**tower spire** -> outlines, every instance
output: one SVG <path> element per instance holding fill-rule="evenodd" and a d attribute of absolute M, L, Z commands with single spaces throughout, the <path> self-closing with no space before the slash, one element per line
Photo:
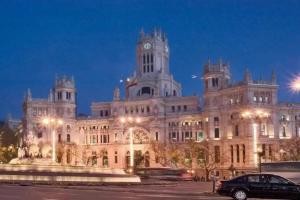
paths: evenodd
<path fill-rule="evenodd" d="M 32 96 L 30 88 L 27 89 L 26 100 L 29 101 L 32 99 Z"/>
<path fill-rule="evenodd" d="M 143 27 L 142 27 L 140 31 L 140 38 L 143 38 L 145 34 Z"/>
<path fill-rule="evenodd" d="M 274 70 L 272 70 L 272 74 L 271 79 L 272 84 L 276 84 L 277 80 L 276 74 Z"/>

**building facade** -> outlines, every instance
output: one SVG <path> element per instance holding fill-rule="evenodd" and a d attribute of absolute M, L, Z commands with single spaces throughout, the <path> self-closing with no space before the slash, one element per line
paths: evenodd
<path fill-rule="evenodd" d="M 51 150 L 51 127 L 42 124 L 42 119 L 50 116 L 63 119 L 63 125 L 56 128 L 56 135 L 55 140 L 57 144 L 67 144 L 62 147 L 68 151 L 61 157 L 63 164 L 74 165 L 88 165 L 101 167 L 122 168 L 128 167 L 132 149 L 130 149 L 130 132 L 132 131 L 134 153 L 144 156 L 143 167 L 156 167 L 160 166 L 150 144 L 152 140 L 165 144 L 174 143 L 183 144 L 191 140 L 198 142 L 207 141 L 209 145 L 209 151 L 213 154 L 212 158 L 222 176 L 227 176 L 229 168 L 233 168 L 238 172 L 253 171 L 257 166 L 260 151 L 263 156 L 263 161 L 272 161 L 280 159 L 281 145 L 282 141 L 295 137 L 300 137 L 300 105 L 292 104 L 279 104 L 277 98 L 277 86 L 275 74 L 270 74 L 270 80 L 253 80 L 249 71 L 246 70 L 243 79 L 236 84 L 231 81 L 229 65 L 220 60 L 214 65 L 209 59 L 203 70 L 204 94 L 204 102 L 200 102 L 199 96 L 182 96 L 181 84 L 175 81 L 169 69 L 169 49 L 167 37 L 161 31 L 155 31 L 150 34 L 140 33 L 136 49 L 137 66 L 134 74 L 125 81 L 125 98 L 120 97 L 120 91 L 117 87 L 113 92 L 113 100 L 109 102 L 92 102 L 91 107 L 91 116 L 85 117 L 76 116 L 76 90 L 74 78 L 65 77 L 57 77 L 47 99 L 40 99 L 32 98 L 31 91 L 27 92 L 24 103 L 24 139 L 28 144 Z M 69 148 L 68 144 L 76 149 Z"/>

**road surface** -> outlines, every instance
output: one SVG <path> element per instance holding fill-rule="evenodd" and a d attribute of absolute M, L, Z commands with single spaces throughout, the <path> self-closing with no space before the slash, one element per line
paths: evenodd
<path fill-rule="evenodd" d="M 210 183 L 181 182 L 180 183 L 176 183 L 161 185 L 157 185 L 113 186 L 66 186 L 68 187 L 60 186 L 50 186 L 40 185 L 28 186 L 12 185 L 0 184 L 0 199 L 3 200 L 199 200 L 203 199 L 218 200 L 228 200 L 232 198 L 218 196 L 213 194 L 204 193 L 205 191 L 210 190 Z"/>

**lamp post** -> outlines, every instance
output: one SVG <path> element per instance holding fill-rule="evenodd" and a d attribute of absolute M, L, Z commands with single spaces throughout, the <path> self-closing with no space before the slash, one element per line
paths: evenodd
<path fill-rule="evenodd" d="M 255 167 L 259 166 L 259 172 L 261 172 L 261 158 L 263 155 L 262 149 L 257 147 L 258 145 L 258 140 L 260 131 L 259 130 L 259 124 L 257 124 L 257 119 L 261 120 L 266 118 L 270 117 L 270 113 L 264 111 L 264 110 L 256 109 L 258 110 L 249 111 L 249 110 L 244 112 L 241 114 L 242 118 L 249 119 L 252 121 L 252 125 L 253 135 L 252 133 L 253 141 L 253 158 Z"/>
<path fill-rule="evenodd" d="M 64 123 L 63 122 L 61 119 L 52 117 L 48 117 L 50 118 L 45 118 L 42 120 L 43 124 L 50 127 L 50 129 L 52 136 L 52 162 L 55 163 L 56 163 L 56 148 L 55 137 L 56 133 L 55 130 Z"/>
<path fill-rule="evenodd" d="M 128 125 L 129 127 L 129 137 L 130 155 L 129 172 L 132 173 L 134 168 L 134 149 L 133 144 L 134 140 L 133 135 L 133 126 L 140 123 L 141 121 L 142 120 L 138 117 L 122 117 L 121 116 L 120 121 L 123 125 Z"/>
<path fill-rule="evenodd" d="M 262 150 L 260 148 L 257 153 L 258 154 L 259 168 L 259 172 L 260 174 L 262 172 L 261 167 L 261 163 L 263 162 L 261 162 L 263 154 Z"/>

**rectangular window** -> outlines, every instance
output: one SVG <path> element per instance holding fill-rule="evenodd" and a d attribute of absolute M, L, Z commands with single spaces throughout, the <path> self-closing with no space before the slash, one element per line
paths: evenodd
<path fill-rule="evenodd" d="M 118 135 L 119 134 L 115 133 L 115 138 L 114 139 L 116 143 L 118 140 Z"/>
<path fill-rule="evenodd" d="M 179 112 L 181 111 L 181 106 L 177 106 L 178 113 Z"/>
<path fill-rule="evenodd" d="M 215 128 L 214 133 L 214 137 L 216 138 L 220 138 L 219 128 Z"/>
<path fill-rule="evenodd" d="M 190 132 L 185 132 L 185 139 L 190 139 Z"/>
<path fill-rule="evenodd" d="M 232 164 L 234 161 L 234 154 L 233 145 L 231 145 L 230 148 L 231 162 Z"/>
<path fill-rule="evenodd" d="M 246 157 L 246 149 L 244 143 L 242 146 L 243 150 L 242 148 L 243 154 L 243 163 L 245 163 Z"/>
<path fill-rule="evenodd" d="M 172 112 L 175 112 L 175 106 L 172 106 Z"/>
<path fill-rule="evenodd" d="M 172 132 L 172 140 L 177 140 L 177 136 L 176 132 Z"/>
<path fill-rule="evenodd" d="M 236 149 L 237 163 L 241 162 L 240 161 L 240 152 L 239 145 L 236 145 Z"/>
<path fill-rule="evenodd" d="M 260 126 L 261 130 L 261 135 L 266 136 L 267 134 L 267 125 L 265 123 L 261 124 L 261 128 Z"/>
<path fill-rule="evenodd" d="M 202 121 L 198 121 L 198 125 L 200 129 L 203 129 L 203 125 Z"/>
<path fill-rule="evenodd" d="M 262 156 L 265 156 L 266 154 L 266 144 L 262 144 Z"/>
<path fill-rule="evenodd" d="M 282 128 L 282 137 L 286 137 L 286 127 L 284 125 Z"/>
<path fill-rule="evenodd" d="M 239 136 L 239 126 L 237 125 L 235 125 L 235 136 Z"/>
<path fill-rule="evenodd" d="M 220 146 L 216 146 L 214 147 L 215 153 L 215 162 L 218 163 L 220 162 Z"/>
<path fill-rule="evenodd" d="M 214 117 L 214 124 L 215 126 L 219 126 L 219 117 Z"/>
<path fill-rule="evenodd" d="M 159 140 L 158 136 L 158 132 L 157 133 L 156 131 L 155 136 L 157 142 Z"/>
<path fill-rule="evenodd" d="M 108 143 L 107 135 L 103 135 L 103 143 Z"/>
<path fill-rule="evenodd" d="M 184 105 L 183 108 L 184 112 L 188 111 L 187 110 L 187 105 Z"/>
<path fill-rule="evenodd" d="M 66 92 L 66 98 L 67 100 L 71 100 L 71 92 Z"/>
<path fill-rule="evenodd" d="M 57 98 L 58 100 L 62 100 L 62 92 L 58 92 L 57 94 Z"/>

